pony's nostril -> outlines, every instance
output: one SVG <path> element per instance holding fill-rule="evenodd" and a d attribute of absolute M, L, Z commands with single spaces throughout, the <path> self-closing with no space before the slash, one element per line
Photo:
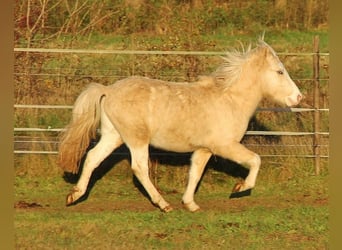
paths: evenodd
<path fill-rule="evenodd" d="M 301 100 L 302 98 L 302 95 L 300 93 L 297 97 L 298 104 Z"/>

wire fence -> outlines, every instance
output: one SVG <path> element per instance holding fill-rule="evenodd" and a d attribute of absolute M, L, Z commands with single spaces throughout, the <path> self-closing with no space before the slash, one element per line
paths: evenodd
<path fill-rule="evenodd" d="M 251 140 L 245 139 L 245 144 L 250 147 L 261 148 L 272 149 L 260 154 L 263 157 L 299 157 L 319 159 L 322 158 L 329 158 L 329 132 L 328 128 L 324 131 L 320 131 L 318 126 L 313 126 L 315 129 L 311 131 L 279 131 L 257 130 L 248 130 L 245 137 L 260 137 L 269 142 L 268 137 L 277 137 L 277 142 L 266 143 L 262 139 L 260 143 L 254 143 Z M 35 65 L 25 65 L 29 68 L 15 67 L 14 75 L 18 78 L 16 80 L 18 85 L 21 77 L 34 77 L 47 85 L 52 83 L 48 79 L 66 77 L 74 81 L 80 78 L 91 78 L 91 80 L 101 78 L 111 78 L 115 79 L 128 76 L 136 73 L 135 69 L 140 66 L 134 65 L 130 65 L 131 69 L 123 74 L 121 70 L 105 69 L 98 69 L 94 72 L 86 73 L 79 62 L 75 68 L 71 65 L 58 65 L 58 59 L 48 66 L 45 66 L 43 71 L 34 70 Z M 14 127 L 14 154 L 58 154 L 58 135 L 64 128 L 64 126 L 56 127 L 47 123 L 40 127 L 32 125 Z M 190 63 L 196 62 L 196 58 L 200 56 L 215 56 L 224 55 L 224 52 L 197 51 L 150 51 L 128 50 L 91 50 L 67 49 L 23 48 L 14 48 L 14 53 L 23 53 L 32 55 L 49 55 L 50 58 L 58 58 L 65 55 L 78 55 L 80 54 L 90 56 L 106 55 L 117 56 L 123 55 L 130 56 L 144 55 L 147 61 L 153 64 L 152 59 L 153 56 L 177 56 L 194 58 Z M 267 112 L 309 114 L 324 114 L 324 117 L 328 117 L 329 111 L 328 104 L 324 103 L 322 107 L 310 105 L 310 107 L 288 108 L 259 108 L 256 113 Z M 29 110 L 35 110 L 39 113 L 48 110 L 55 112 L 59 110 L 70 113 L 73 105 L 17 103 L 14 106 L 15 112 Z M 298 57 L 313 58 L 311 62 L 315 61 L 315 57 L 329 57 L 329 53 L 321 53 L 317 51 L 305 53 L 278 53 L 279 56 L 288 57 Z M 293 80 L 298 81 L 306 81 L 310 83 L 314 81 L 326 84 L 329 80 L 328 75 L 321 77 L 319 72 L 313 72 L 313 77 L 298 77 Z M 287 138 L 302 138 L 299 143 L 294 143 L 297 139 L 290 140 L 284 139 L 280 141 L 278 137 Z M 313 69 L 319 70 L 322 66 L 320 60 L 316 61 L 317 65 Z M 313 124 L 323 122 L 312 119 Z M 20 124 L 20 115 L 18 115 L 18 124 Z M 321 148 L 319 152 L 313 149 Z M 54 93 L 57 97 L 60 93 Z M 171 71 L 173 75 L 178 74 Z"/>

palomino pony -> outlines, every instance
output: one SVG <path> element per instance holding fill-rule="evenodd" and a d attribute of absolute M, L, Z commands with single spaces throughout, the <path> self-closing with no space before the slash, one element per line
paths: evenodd
<path fill-rule="evenodd" d="M 84 155 L 91 139 L 95 138 L 99 127 L 101 136 L 97 145 L 87 153 L 79 181 L 67 197 L 67 206 L 75 203 L 86 191 L 92 172 L 114 150 L 125 142 L 131 154 L 131 165 L 133 172 L 148 193 L 153 203 L 166 213 L 173 208 L 164 199 L 149 179 L 149 145 L 174 152 L 192 152 L 188 183 L 182 201 L 185 207 L 192 212 L 200 209 L 194 200 L 194 193 L 209 158 L 213 155 L 218 155 L 249 168 L 249 173 L 244 182 L 236 185 L 232 192 L 245 192 L 254 187 L 261 162 L 259 156 L 245 147 L 240 142 L 245 133 L 250 119 L 263 97 L 269 97 L 279 104 L 293 106 L 300 102 L 302 95 L 272 48 L 261 40 L 254 49 L 249 48 L 242 52 L 235 51 L 227 53 L 221 66 L 210 76 L 201 77 L 197 82 L 185 83 L 168 82 L 142 77 L 131 77 L 121 80 L 110 86 L 105 86 L 95 83 L 91 84 L 77 99 L 74 106 L 72 120 L 62 137 L 59 152 L 59 158 L 62 168 L 67 172 L 78 173 L 81 159 Z"/>

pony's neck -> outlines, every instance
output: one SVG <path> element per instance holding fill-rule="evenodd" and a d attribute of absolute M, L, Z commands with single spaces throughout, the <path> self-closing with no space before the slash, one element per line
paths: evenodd
<path fill-rule="evenodd" d="M 241 112 L 245 113 L 248 119 L 253 115 L 255 111 L 263 97 L 259 83 L 257 77 L 244 77 L 242 76 L 239 80 L 230 87 L 227 91 L 229 91 L 229 97 L 233 103 L 234 106 L 240 108 Z"/>

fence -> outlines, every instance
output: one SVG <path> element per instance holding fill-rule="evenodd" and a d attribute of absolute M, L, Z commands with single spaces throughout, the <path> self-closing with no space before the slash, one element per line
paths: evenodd
<path fill-rule="evenodd" d="M 311 153 L 306 152 L 302 154 L 297 150 L 287 153 L 276 153 L 261 153 L 261 157 L 298 157 L 313 158 L 315 163 L 315 170 L 318 175 L 320 172 L 320 159 L 329 157 L 328 143 L 329 131 L 320 131 L 321 113 L 328 113 L 329 109 L 325 107 L 320 108 L 320 85 L 322 81 L 328 81 L 328 78 L 324 79 L 320 78 L 320 57 L 329 57 L 329 53 L 319 53 L 319 40 L 315 36 L 314 43 L 314 51 L 309 53 L 278 53 L 279 56 L 312 57 L 312 64 L 313 74 L 311 78 L 301 79 L 293 79 L 297 81 L 313 82 L 313 103 L 312 107 L 292 108 L 259 108 L 256 112 L 272 112 L 313 113 L 313 131 L 278 131 L 256 130 L 248 130 L 245 136 L 253 136 L 270 137 L 274 136 L 291 137 L 308 137 L 312 139 L 312 145 L 291 143 L 286 145 L 282 144 L 280 146 L 290 149 L 290 148 L 311 147 Z M 63 130 L 63 127 L 56 128 L 48 127 L 41 128 L 29 126 L 30 127 L 14 127 L 14 154 L 57 154 L 58 143 L 57 134 Z M 76 55 L 80 54 L 95 55 L 126 55 L 163 56 L 167 55 L 180 56 L 212 56 L 223 55 L 223 52 L 189 51 L 148 51 L 126 50 L 91 50 L 59 49 L 15 48 L 14 53 L 61 55 Z M 53 110 L 57 112 L 57 110 L 66 110 L 70 112 L 72 105 L 67 105 L 14 104 L 15 110 Z M 32 74 L 37 77 L 60 77 L 63 73 L 45 74 L 30 72 L 21 72 L 15 71 L 16 76 Z M 263 144 L 254 145 L 250 144 L 249 146 L 262 147 L 271 147 L 275 148 L 279 146 L 274 144 L 267 145 Z M 42 150 L 34 150 L 33 144 L 41 146 Z M 112 77 L 120 78 L 121 74 L 113 74 Z M 50 133 L 50 136 L 39 136 L 44 133 Z M 75 77 L 76 74 L 70 73 L 68 77 Z M 134 65 L 131 73 L 134 74 Z M 42 145 L 49 145 L 47 148 Z M 31 136 L 33 132 L 36 136 Z"/>

